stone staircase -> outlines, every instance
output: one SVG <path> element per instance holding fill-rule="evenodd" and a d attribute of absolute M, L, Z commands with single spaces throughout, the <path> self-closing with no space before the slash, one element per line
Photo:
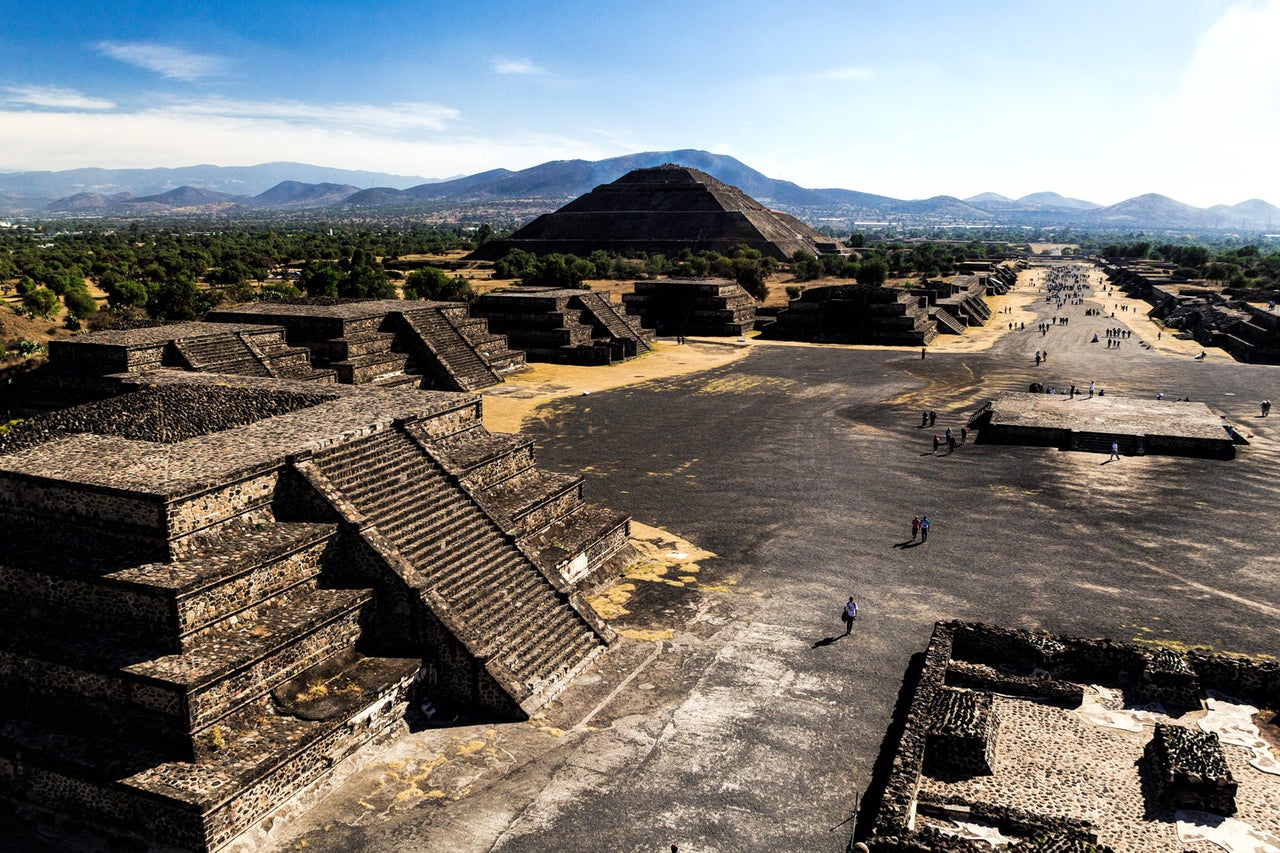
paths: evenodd
<path fill-rule="evenodd" d="M 583 310 L 595 324 L 605 329 L 616 342 L 631 342 L 627 349 L 635 349 L 630 355 L 651 351 L 656 332 L 646 329 L 637 322 L 629 322 L 602 294 L 590 291 L 585 291 L 576 297 Z"/>
<path fill-rule="evenodd" d="M 313 462 L 357 512 L 413 567 L 425 587 L 420 591 L 438 596 L 455 619 L 454 630 L 459 639 L 482 658 L 491 676 L 527 710 L 542 705 L 603 650 L 605 642 L 587 605 L 554 585 L 520 549 L 514 537 L 500 527 L 416 437 L 401 427 L 392 427 L 364 439 L 316 454 Z"/>
<path fill-rule="evenodd" d="M 1128 435 L 1073 431 L 1071 435 L 1069 450 L 1110 454 L 1113 441 L 1118 444 L 1120 454 L 1126 456 L 1145 455 L 1145 450 L 1143 437 L 1138 435 Z"/>
<path fill-rule="evenodd" d="M 541 471 L 534 467 L 533 442 L 520 436 L 490 433 L 478 425 L 430 443 L 439 460 L 494 517 L 500 518 L 543 572 L 568 584 L 596 585 L 612 578 L 620 566 L 613 565 L 630 559 L 629 515 L 585 502 L 583 494 L 584 478 Z"/>
<path fill-rule="evenodd" d="M 190 370 L 208 373 L 223 373 L 265 377 L 271 375 L 267 367 L 249 345 L 238 335 L 232 331 L 225 334 L 174 340 L 173 345 Z"/>
<path fill-rule="evenodd" d="M 935 306 L 929 310 L 930 316 L 936 323 L 938 332 L 946 334 L 954 334 L 959 335 L 963 334 L 965 326 L 943 307 L 939 306 Z"/>
<path fill-rule="evenodd" d="M 425 310 L 400 312 L 398 318 L 416 354 L 422 359 L 439 365 L 451 380 L 455 390 L 472 391 L 492 386 L 502 381 L 501 376 L 489 365 L 471 342 L 442 311 L 429 308 Z"/>

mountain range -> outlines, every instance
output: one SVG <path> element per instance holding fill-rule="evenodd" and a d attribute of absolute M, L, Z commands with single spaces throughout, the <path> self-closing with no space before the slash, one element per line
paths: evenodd
<path fill-rule="evenodd" d="M 0 215 L 58 217 L 226 214 L 278 211 L 330 211 L 370 215 L 446 209 L 460 215 L 506 205 L 526 216 L 549 211 L 636 168 L 672 163 L 696 168 L 739 188 L 765 205 L 790 213 L 812 224 L 851 228 L 855 223 L 890 222 L 906 225 L 1063 226 L 1098 229 L 1221 230 L 1259 231 L 1280 228 L 1280 209 L 1260 199 L 1200 209 L 1160 195 L 1148 194 L 1107 206 L 1044 191 L 1013 199 L 990 192 L 963 199 L 947 196 L 907 200 L 838 188 L 812 189 L 768 177 L 729 156 L 689 149 L 634 154 L 597 161 L 573 160 L 553 161 L 519 171 L 498 169 L 446 180 L 343 170 L 296 163 L 271 163 L 245 167 L 193 166 L 188 168 L 119 170 L 90 169 L 0 174 Z"/>

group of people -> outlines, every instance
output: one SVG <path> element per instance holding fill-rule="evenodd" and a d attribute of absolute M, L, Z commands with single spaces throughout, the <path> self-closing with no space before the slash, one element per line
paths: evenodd
<path fill-rule="evenodd" d="M 956 447 L 967 443 L 968 431 L 967 426 L 961 428 L 960 439 L 958 443 L 954 432 L 950 427 L 946 428 L 944 437 L 936 433 L 932 437 L 933 443 L 933 452 L 935 455 L 944 442 L 948 449 L 948 453 L 953 452 Z"/>

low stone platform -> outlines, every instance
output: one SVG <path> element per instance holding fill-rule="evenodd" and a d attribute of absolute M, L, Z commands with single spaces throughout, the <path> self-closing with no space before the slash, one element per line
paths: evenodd
<path fill-rule="evenodd" d="M 968 422 L 969 429 L 978 431 L 977 443 L 1047 446 L 1087 452 L 1110 453 L 1113 441 L 1123 455 L 1165 454 L 1227 459 L 1235 457 L 1235 445 L 1245 440 L 1229 431 L 1227 422 L 1202 403 L 1120 397 L 1059 394 L 1004 392 L 981 408 Z"/>

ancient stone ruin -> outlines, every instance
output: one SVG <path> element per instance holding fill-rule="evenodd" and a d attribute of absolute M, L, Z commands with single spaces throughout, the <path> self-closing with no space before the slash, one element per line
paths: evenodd
<path fill-rule="evenodd" d="M 992 315 L 984 299 L 988 293 L 1005 293 L 1016 279 L 1016 269 L 1010 264 L 1000 264 L 984 275 L 969 274 L 907 288 L 875 285 L 843 284 L 807 288 L 778 313 L 776 322 L 764 329 L 763 336 L 774 339 L 829 343 L 921 346 L 928 344 L 940 334 L 962 334 L 967 327 L 985 325 Z"/>
<path fill-rule="evenodd" d="M 1252 748 L 1224 745 L 1210 724 L 1205 695 L 1248 712 L 1280 703 L 1280 662 L 1066 636 L 958 622 L 937 622 L 919 674 L 900 713 L 901 727 L 879 802 L 862 804 L 875 814 L 864 844 L 872 851 L 972 851 L 991 847 L 967 831 L 977 828 L 1021 849 L 1105 852 L 1122 840 L 1127 849 L 1170 849 L 1172 828 L 1185 808 L 1258 823 L 1273 817 L 1273 777 L 1254 765 Z M 1238 726 L 1230 716 L 1226 731 Z"/>
<path fill-rule="evenodd" d="M 1227 459 L 1235 458 L 1236 446 L 1248 441 L 1201 402 L 1145 399 L 1114 396 L 1088 396 L 1087 389 L 1071 396 L 1069 388 L 1054 387 L 1055 393 L 1002 392 L 969 417 L 967 428 L 977 432 L 975 442 L 984 443 L 1054 447 L 1064 450 L 1110 454 L 1113 443 L 1122 455 L 1162 454 Z"/>
<path fill-rule="evenodd" d="M 701 336 L 741 336 L 752 329 L 755 323 L 755 301 L 738 283 L 724 279 L 667 279 L 635 282 L 634 292 L 622 296 L 627 314 L 636 318 L 643 326 L 656 329 L 659 334 L 670 336 L 696 335 Z"/>
<path fill-rule="evenodd" d="M 607 647 L 615 635 L 582 598 L 582 590 L 612 576 L 628 556 L 629 516 L 583 502 L 581 477 L 538 471 L 529 439 L 486 431 L 477 395 L 160 370 L 118 375 L 114 396 L 20 422 L 0 439 L 0 611 L 0 703 L 0 794 L 35 819 L 67 818 L 105 833 L 188 850 L 217 850 L 292 804 L 303 803 L 361 761 L 367 747 L 404 729 L 407 717 L 440 708 L 520 719 L 551 700 Z"/>
<path fill-rule="evenodd" d="M 1280 312 L 1273 307 L 1280 294 L 1276 291 L 1226 287 L 1221 284 L 1199 280 L 1191 281 L 1175 278 L 1170 265 L 1157 265 L 1150 262 L 1128 262 L 1123 264 L 1103 263 L 1102 268 L 1111 283 L 1129 296 L 1147 301 L 1152 307 L 1148 314 L 1179 334 L 1192 338 L 1204 346 L 1220 347 L 1239 361 L 1266 364 L 1280 364 Z"/>
<path fill-rule="evenodd" d="M 756 249 L 765 256 L 785 260 L 802 250 L 816 255 L 830 248 L 831 241 L 793 216 L 766 208 L 740 190 L 696 169 L 671 164 L 634 170 L 609 184 L 601 185 L 554 212 L 542 215 L 506 239 L 488 241 L 469 257 L 495 261 L 515 248 L 539 254 L 557 253 L 587 255 L 596 250 L 612 251 L 627 256 L 658 253 L 673 257 L 686 250 L 727 252 L 738 245 Z"/>
<path fill-rule="evenodd" d="M 1235 795 L 1238 787 L 1227 764 L 1217 733 L 1198 731 L 1175 725 L 1157 724 L 1147 750 L 1147 756 L 1158 799 L 1164 804 L 1175 809 L 1193 809 L 1228 816 L 1236 813 Z"/>
<path fill-rule="evenodd" d="M 605 294 L 587 290 L 544 288 L 524 286 L 482 294 L 471 307 L 475 316 L 486 318 L 490 332 L 505 336 L 510 345 L 523 350 L 529 360 L 594 365 L 622 361 L 650 351 L 656 334 L 617 310 Z"/>
<path fill-rule="evenodd" d="M 525 369 L 525 353 L 511 350 L 505 337 L 490 333 L 484 319 L 471 317 L 465 304 L 384 300 L 310 301 L 256 304 L 210 312 L 205 321 L 99 332 L 49 342 L 49 365 L 24 378 L 21 408 L 25 411 L 45 410 L 76 403 L 96 394 L 114 394 L 113 374 L 133 373 L 161 367 L 200 372 L 318 382 L 464 391 L 478 390 L 501 382 L 506 375 Z"/>

